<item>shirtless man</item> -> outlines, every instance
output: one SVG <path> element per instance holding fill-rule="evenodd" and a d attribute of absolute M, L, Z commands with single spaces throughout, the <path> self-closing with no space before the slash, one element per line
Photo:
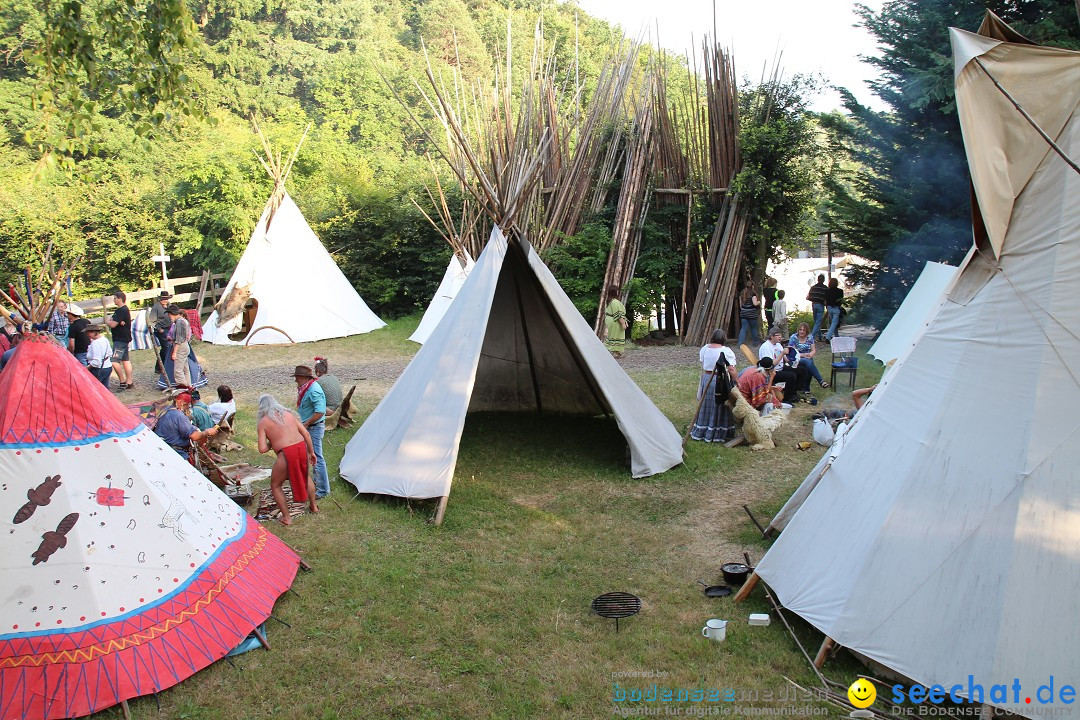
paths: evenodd
<path fill-rule="evenodd" d="M 271 489 L 281 514 L 280 522 L 287 526 L 292 524 L 287 502 L 282 488 L 286 477 L 290 482 L 294 500 L 298 502 L 308 501 L 311 513 L 318 513 L 314 484 L 308 472 L 308 464 L 314 465 L 316 458 L 310 435 L 295 413 L 285 409 L 272 395 L 264 394 L 258 399 L 257 423 L 258 447 L 261 454 L 272 450 L 278 454 L 271 475 Z"/>

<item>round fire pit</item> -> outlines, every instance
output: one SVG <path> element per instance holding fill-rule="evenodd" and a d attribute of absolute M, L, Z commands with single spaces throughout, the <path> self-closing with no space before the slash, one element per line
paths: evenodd
<path fill-rule="evenodd" d="M 596 597 L 591 604 L 591 610 L 601 617 L 615 620 L 616 631 L 619 632 L 619 619 L 629 617 L 636 614 L 641 610 L 642 604 L 640 598 L 627 592 L 609 592 Z"/>

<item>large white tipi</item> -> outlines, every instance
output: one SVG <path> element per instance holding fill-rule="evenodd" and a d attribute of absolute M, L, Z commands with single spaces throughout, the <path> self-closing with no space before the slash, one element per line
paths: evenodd
<path fill-rule="evenodd" d="M 339 473 L 360 492 L 415 498 L 448 497 L 467 411 L 514 411 L 613 416 L 629 445 L 632 475 L 639 478 L 665 471 L 683 460 L 680 434 L 614 360 L 530 245 L 523 241 L 508 241 L 496 226 L 468 279 L 428 340 L 347 446 Z"/>
<path fill-rule="evenodd" d="M 1031 45 L 990 15 L 977 35 L 953 29 L 957 103 L 976 198 L 975 243 L 930 325 L 862 408 L 813 490 L 756 569 L 782 603 L 836 641 L 925 686 L 940 685 L 959 696 L 1032 717 L 1071 709 L 1059 691 L 1080 676 L 1080 656 L 1071 630 L 1080 583 L 1080 498 L 1075 469 L 1080 463 L 1080 209 L 1080 171 L 1080 53 Z"/>
<path fill-rule="evenodd" d="M 298 567 L 299 557 L 194 469 L 50 338 L 25 338 L 0 376 L 0 568 L 0 718 L 30 720 L 75 717 L 94 713 L 134 697 L 165 690 L 226 655 L 269 616 L 278 597 L 290 587 Z"/>
<path fill-rule="evenodd" d="M 263 164 L 275 182 L 275 187 L 244 252 L 213 312 L 203 327 L 203 340 L 217 344 L 277 344 L 307 342 L 366 333 L 386 325 L 370 310 L 307 223 L 301 212 L 284 188 L 296 152 L 285 166 L 274 157 L 260 132 L 269 161 Z"/>
<path fill-rule="evenodd" d="M 424 344 L 441 320 L 457 295 L 475 264 L 472 258 L 467 251 L 462 250 L 464 260 L 456 254 L 452 254 L 443 277 L 417 328 L 409 339 L 420 344 Z"/>

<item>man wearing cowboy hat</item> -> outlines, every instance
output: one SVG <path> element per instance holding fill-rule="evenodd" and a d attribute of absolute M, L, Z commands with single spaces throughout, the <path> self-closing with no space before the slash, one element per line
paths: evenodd
<path fill-rule="evenodd" d="M 90 341 L 85 329 L 90 325 L 88 320 L 84 317 L 85 313 L 79 305 L 73 303 L 68 306 L 67 313 L 69 321 L 67 348 L 83 366 L 87 366 L 87 351 Z"/>
<path fill-rule="evenodd" d="M 172 348 L 168 337 L 168 333 L 172 325 L 172 320 L 167 311 L 172 295 L 166 290 L 162 290 L 159 295 L 155 304 L 149 309 L 147 323 L 158 343 L 161 361 L 164 367 L 165 360 L 171 356 Z"/>
<path fill-rule="evenodd" d="M 322 443 L 325 429 L 324 416 L 326 412 L 326 401 L 324 392 L 318 383 L 311 368 L 300 364 L 295 368 L 293 376 L 298 388 L 297 407 L 301 422 L 310 434 L 316 458 L 314 477 L 316 492 L 316 499 L 321 499 L 330 493 L 330 485 L 323 453 Z"/>

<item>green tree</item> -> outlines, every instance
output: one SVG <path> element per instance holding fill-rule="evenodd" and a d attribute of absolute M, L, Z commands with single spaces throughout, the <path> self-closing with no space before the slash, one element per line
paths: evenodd
<path fill-rule="evenodd" d="M 75 158 L 98 151 L 95 133 L 101 129 L 100 114 L 129 114 L 133 128 L 144 137 L 177 114 L 202 117 L 204 108 L 186 71 L 200 37 L 185 0 L 60 0 L 37 4 L 24 0 L 16 0 L 11 10 L 3 13 L 4 46 L 15 63 L 8 71 L 9 76 L 24 76 L 34 80 L 33 105 L 42 110 L 39 124 L 25 132 L 23 140 L 38 150 L 46 164 L 61 163 L 71 170 Z"/>
<path fill-rule="evenodd" d="M 807 108 L 807 99 L 815 90 L 815 82 L 809 77 L 797 75 L 790 80 L 766 83 L 755 89 L 740 93 L 741 126 L 739 137 L 743 167 L 732 183 L 751 220 L 745 245 L 746 264 L 757 287 L 762 288 L 767 261 L 783 246 L 791 247 L 814 233 L 811 222 L 820 176 L 820 147 L 814 115 Z"/>
<path fill-rule="evenodd" d="M 838 246 L 874 261 L 875 267 L 861 279 L 874 287 L 863 303 L 866 319 L 880 326 L 889 319 L 928 260 L 956 263 L 971 245 L 969 183 L 961 133 L 956 113 L 948 27 L 976 29 L 987 7 L 1037 43 L 1075 47 L 1080 34 L 1074 0 L 890 0 L 878 13 L 859 5 L 863 25 L 876 37 L 881 53 L 865 60 L 882 73 L 871 88 L 891 108 L 889 112 L 875 112 L 858 104 L 850 94 L 845 96 L 850 118 L 833 115 L 822 119 L 835 144 L 857 162 L 859 169 L 849 174 L 835 174 L 827 179 L 828 200 L 825 204 L 825 223 L 839 234 Z"/>

